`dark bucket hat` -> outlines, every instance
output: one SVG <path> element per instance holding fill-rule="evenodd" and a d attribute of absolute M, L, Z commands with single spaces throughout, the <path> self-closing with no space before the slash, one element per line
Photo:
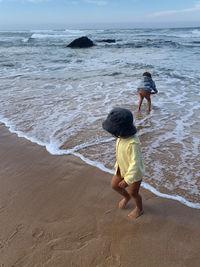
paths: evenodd
<path fill-rule="evenodd" d="M 107 118 L 102 124 L 103 129 L 116 136 L 123 137 L 131 136 L 135 134 L 137 132 L 136 128 L 133 124 L 133 116 L 130 110 L 122 108 L 115 108 L 108 114 Z"/>

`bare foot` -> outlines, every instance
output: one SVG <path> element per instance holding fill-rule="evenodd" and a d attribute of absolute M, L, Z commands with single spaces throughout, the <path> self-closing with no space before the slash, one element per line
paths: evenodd
<path fill-rule="evenodd" d="M 119 203 L 119 208 L 121 209 L 125 208 L 130 199 L 130 197 L 128 198 L 123 198 Z"/>
<path fill-rule="evenodd" d="M 142 210 L 137 209 L 139 208 L 135 208 L 133 211 L 128 214 L 129 218 L 134 219 L 135 219 L 143 214 L 145 212 Z"/>

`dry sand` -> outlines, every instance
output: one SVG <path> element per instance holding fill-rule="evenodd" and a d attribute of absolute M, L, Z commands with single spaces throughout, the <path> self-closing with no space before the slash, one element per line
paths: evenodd
<path fill-rule="evenodd" d="M 73 266 L 82 267 L 119 267 L 131 267 L 135 266 L 144 267 L 200 267 L 200 210 L 189 208 L 175 201 L 160 198 L 141 188 L 145 214 L 133 221 L 126 216 L 134 206 L 132 202 L 125 210 L 119 210 L 117 205 L 121 197 L 110 188 L 111 176 L 94 167 L 89 166 L 74 156 L 52 156 L 43 148 L 11 133 L 1 124 L 0 129 L 0 237 L 0 267 L 18 267 L 22 266 L 33 267 L 69 267 Z"/>

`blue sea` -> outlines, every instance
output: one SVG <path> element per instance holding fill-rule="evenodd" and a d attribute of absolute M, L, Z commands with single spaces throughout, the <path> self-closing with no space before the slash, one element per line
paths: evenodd
<path fill-rule="evenodd" d="M 101 126 L 102 122 L 113 107 L 124 107 L 133 111 L 134 119 L 142 145 L 142 152 L 146 167 L 146 171 L 142 186 L 160 196 L 177 200 L 190 207 L 200 209 L 200 39 L 200 28 L 167 28 L 165 29 L 141 29 L 73 30 L 66 29 L 56 30 L 46 30 L 0 31 L 0 121 L 6 125 L 11 132 L 15 132 L 20 136 L 45 147 L 50 153 L 58 155 L 71 154 L 78 156 L 88 164 L 94 165 L 106 172 L 113 173 L 113 168 L 115 161 L 115 139 L 103 130 Z M 143 104 L 141 112 L 137 112 L 138 97 L 137 92 L 137 86 L 144 71 L 150 71 L 160 93 L 152 96 L 152 113 L 146 114 L 147 104 Z M 81 36 L 86 36 L 94 42 L 96 46 L 86 49 L 73 49 L 66 47 L 70 42 Z M 102 39 L 115 39 L 116 43 L 102 43 Z"/>

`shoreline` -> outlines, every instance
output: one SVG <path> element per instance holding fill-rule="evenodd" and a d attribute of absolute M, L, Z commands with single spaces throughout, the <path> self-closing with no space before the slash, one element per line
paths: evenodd
<path fill-rule="evenodd" d="M 166 267 L 171 266 L 175 267 L 186 266 L 198 267 L 200 260 L 199 249 L 200 231 L 199 227 L 200 213 L 199 209 L 192 209 L 176 201 L 158 197 L 141 187 L 144 206 L 144 214 L 134 221 L 128 218 L 128 214 L 134 207 L 133 203 L 128 204 L 127 210 L 119 210 L 117 206 L 121 197 L 110 188 L 111 175 L 87 164 L 75 156 L 69 155 L 57 156 L 49 154 L 44 148 L 28 141 L 24 138 L 18 138 L 16 134 L 10 133 L 6 127 L 0 125 L 0 160 L 1 164 L 0 173 L 0 267 L 42 266 L 47 267 L 86 266 L 91 267 L 100 266 L 105 267 L 130 266 L 153 267 L 157 266 Z"/>
<path fill-rule="evenodd" d="M 29 141 L 35 144 L 40 146 L 45 147 L 48 153 L 55 156 L 72 155 L 77 157 L 84 162 L 89 165 L 100 169 L 101 171 L 106 172 L 110 174 L 114 174 L 114 171 L 111 170 L 107 168 L 101 163 L 92 161 L 86 158 L 81 154 L 76 152 L 69 152 L 68 154 L 67 150 L 60 151 L 56 151 L 49 146 L 44 143 L 40 142 L 36 139 L 27 137 L 25 134 L 15 131 L 12 127 L 8 122 L 9 121 L 3 120 L 1 118 L 0 123 L 0 128 L 3 123 L 2 127 L 6 127 L 11 134 L 15 134 L 20 138 L 24 138 Z M 170 195 L 159 191 L 155 188 L 149 184 L 145 182 L 142 182 L 141 186 L 155 195 L 159 197 L 160 197 L 177 201 L 186 206 L 195 209 L 200 209 L 200 203 L 197 203 L 191 202 L 187 200 L 183 197 L 178 195 Z"/>

